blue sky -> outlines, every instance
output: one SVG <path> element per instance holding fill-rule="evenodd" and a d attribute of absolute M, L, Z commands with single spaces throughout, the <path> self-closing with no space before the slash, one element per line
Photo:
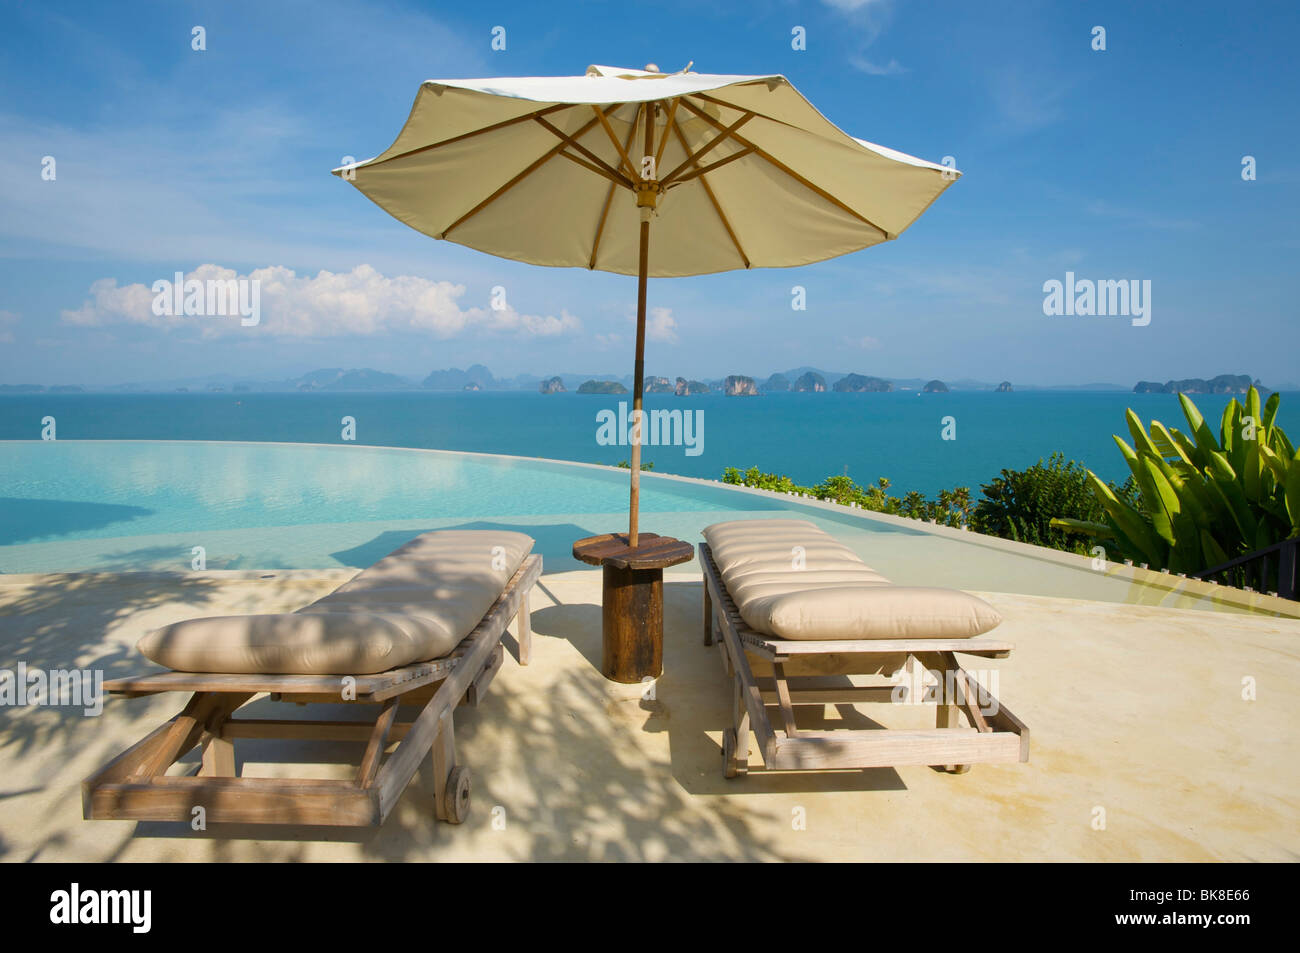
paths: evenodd
<path fill-rule="evenodd" d="M 275 380 L 321 366 L 366 366 L 409 375 L 482 361 L 498 374 L 631 371 L 635 279 L 580 270 L 535 268 L 434 241 L 401 225 L 327 172 L 346 156 L 372 157 L 393 141 L 424 78 L 580 74 L 591 63 L 728 73 L 783 73 L 832 120 L 851 134 L 935 161 L 951 155 L 965 174 L 901 239 L 816 266 L 650 282 L 656 325 L 647 349 L 648 373 L 700 377 L 765 373 L 804 364 L 877 375 L 1054 384 L 1252 373 L 1273 387 L 1300 380 L 1294 259 L 1300 251 L 1300 137 L 1295 126 L 1297 9 L 1293 3 L 1078 2 L 962 4 L 900 0 L 752 0 L 742 3 L 657 2 L 652 9 L 602 2 L 435 4 L 177 2 L 1 4 L 0 70 L 0 382 L 105 384 L 223 374 Z M 294 290 L 293 314 L 235 334 L 124 319 L 125 289 L 207 265 L 245 275 L 262 268 Z M 1043 315 L 1043 283 L 1070 271 L 1082 278 L 1151 280 L 1151 322 Z M 412 330 L 393 287 L 436 288 L 451 318 L 440 336 Z M 516 321 L 482 321 L 494 285 L 508 287 Z M 333 304 L 341 293 L 360 297 L 367 321 L 351 322 Z M 807 288 L 808 310 L 791 311 L 790 288 Z M 1257 180 L 1242 181 L 1242 156 L 1256 157 Z M 507 50 L 491 50 L 492 27 L 506 27 Z M 207 50 L 191 50 L 192 26 L 205 27 Z M 807 50 L 791 49 L 792 27 L 806 28 Z M 56 180 L 41 179 L 43 156 L 56 158 Z M 1106 51 L 1091 49 L 1095 25 L 1106 28 Z"/>

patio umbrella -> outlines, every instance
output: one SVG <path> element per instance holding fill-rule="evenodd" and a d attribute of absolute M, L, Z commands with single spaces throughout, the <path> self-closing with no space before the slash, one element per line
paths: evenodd
<path fill-rule="evenodd" d="M 427 235 L 514 260 L 549 266 L 581 267 L 638 276 L 630 477 L 629 546 L 637 547 L 647 279 L 809 264 L 899 237 L 959 174 L 955 170 L 849 136 L 820 114 L 783 76 L 714 75 L 590 66 L 583 76 L 425 81 L 420 88 L 406 123 L 391 147 L 374 158 L 333 170 L 394 217 Z"/>

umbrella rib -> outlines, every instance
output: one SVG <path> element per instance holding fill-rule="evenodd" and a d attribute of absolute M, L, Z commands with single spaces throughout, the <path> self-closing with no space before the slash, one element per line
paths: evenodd
<path fill-rule="evenodd" d="M 756 115 L 752 112 L 746 112 L 743 116 L 729 127 L 722 133 L 691 154 L 665 177 L 661 181 L 661 186 L 666 187 L 675 181 L 683 170 L 689 166 L 693 166 L 698 169 L 698 160 L 722 142 L 729 138 L 733 138 L 736 131 Z"/>
<path fill-rule="evenodd" d="M 669 136 L 668 131 L 669 127 L 673 125 L 677 109 L 679 105 L 680 97 L 674 97 L 671 101 L 665 125 L 665 130 L 655 155 L 655 160 L 654 167 L 656 171 L 656 177 Z"/>
<path fill-rule="evenodd" d="M 618 151 L 622 162 L 625 163 L 629 179 L 634 180 L 639 180 L 635 165 L 630 158 L 626 150 L 615 135 L 612 128 L 607 119 L 608 111 L 603 111 L 593 104 L 592 109 L 596 112 L 596 116 L 608 137 Z M 636 123 L 635 119 L 632 124 L 635 129 Z M 622 106 L 623 102 L 615 105 Z"/>
<path fill-rule="evenodd" d="M 611 183 L 611 188 L 619 186 L 632 191 L 633 187 L 622 177 L 608 168 L 595 165 L 562 149 L 556 154 L 608 179 Z"/>
<path fill-rule="evenodd" d="M 718 200 L 706 178 L 700 178 L 700 183 L 741 259 L 746 269 L 750 268 L 751 264 Z M 671 122 L 671 126 L 684 151 L 689 151 L 689 147 L 684 135 L 674 118 Z"/>
<path fill-rule="evenodd" d="M 385 158 L 372 161 L 363 167 L 372 168 L 377 165 L 405 158 L 516 124 L 548 115 L 564 109 L 575 108 L 581 104 L 559 104 L 487 126 L 438 142 Z"/>
<path fill-rule="evenodd" d="M 703 167 L 698 166 L 693 170 L 677 177 L 668 185 L 675 186 L 711 172 L 720 167 L 752 154 L 757 150 L 752 144 L 735 153 Z"/>
<path fill-rule="evenodd" d="M 612 183 L 608 190 L 598 223 L 593 242 L 593 246 L 589 264 L 589 270 L 594 269 L 603 232 L 614 194 L 615 187 Z M 624 145 L 624 152 L 629 147 L 637 127 L 634 123 L 629 129 L 627 139 Z"/>
<path fill-rule="evenodd" d="M 436 237 L 444 239 L 451 231 L 486 207 L 565 148 L 566 143 L 562 141 L 540 157 L 478 204 L 455 221 L 445 229 Z M 594 126 L 597 120 L 592 118 L 575 135 L 580 136 Z M 612 111 L 618 104 L 607 107 Z"/>
<path fill-rule="evenodd" d="M 567 145 L 575 149 L 598 167 L 604 170 L 604 174 L 629 188 L 633 188 L 633 183 L 622 176 L 617 169 L 609 165 L 588 149 L 543 118 L 536 117 L 537 122 Z M 559 154 L 569 158 L 575 158 L 561 151 Z M 592 125 L 590 124 L 582 130 L 584 132 Z"/>
<path fill-rule="evenodd" d="M 741 136 L 733 135 L 734 139 L 743 146 L 752 147 L 755 155 L 767 162 L 828 202 L 884 235 L 888 240 L 896 237 L 820 187 L 799 174 L 755 144 Z M 683 97 L 683 104 L 689 111 L 715 128 L 721 130 L 726 129 L 722 124 Z M 715 100 L 723 105 L 731 105 Z"/>

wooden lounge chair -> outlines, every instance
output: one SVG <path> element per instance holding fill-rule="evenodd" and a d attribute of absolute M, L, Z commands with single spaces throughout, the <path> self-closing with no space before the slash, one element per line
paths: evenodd
<path fill-rule="evenodd" d="M 731 577 L 744 592 L 751 619 L 767 630 L 760 631 L 743 617 L 709 541 L 698 545 L 704 580 L 704 644 L 721 639 L 724 664 L 733 684 L 732 725 L 723 733 L 723 774 L 729 779 L 748 773 L 749 735 L 754 731 L 765 770 L 855 769 L 886 766 L 931 765 L 961 774 L 974 762 L 1027 762 L 1029 729 L 959 665 L 956 654 L 1005 659 L 1014 647 L 1006 641 L 970 637 L 998 624 L 997 614 L 980 599 L 955 591 L 896 588 L 810 522 L 797 520 L 750 520 L 711 525 L 704 534 L 728 552 Z M 879 728 L 811 730 L 798 726 L 798 708 L 896 701 L 900 684 L 890 676 L 915 663 L 938 675 L 936 728 L 923 731 Z M 872 599 L 880 600 L 895 616 L 887 621 L 870 619 Z M 909 602 L 923 607 L 918 625 L 897 612 Z M 822 601 L 823 616 L 832 620 L 825 638 L 817 638 L 818 599 Z M 771 677 L 756 677 L 750 663 L 751 654 L 771 668 Z M 844 675 L 875 675 L 876 684 L 862 685 Z M 919 630 L 928 627 L 948 630 L 926 638 Z M 797 632 L 797 639 L 773 633 L 774 627 Z M 883 637 L 891 627 L 903 629 L 902 637 Z M 816 672 L 802 675 L 788 674 L 786 667 Z M 851 610 L 856 597 L 862 610 L 856 618 Z M 768 709 L 776 710 L 780 726 L 774 726 Z M 952 636 L 952 629 L 965 626 L 967 634 Z M 873 636 L 854 639 L 854 628 Z"/>
<path fill-rule="evenodd" d="M 260 644 L 249 658 L 275 657 L 286 667 L 332 668 L 330 654 L 349 647 L 330 627 L 365 622 L 365 611 L 375 611 L 374 628 L 397 633 L 382 643 L 417 653 L 421 645 L 402 643 L 402 631 L 436 635 L 432 643 L 455 641 L 449 652 L 370 674 L 344 675 L 343 670 L 293 673 L 166 671 L 105 682 L 108 692 L 129 697 L 176 691 L 193 693 L 181 712 L 82 782 L 85 819 L 193 821 L 201 807 L 208 822 L 354 826 L 381 825 L 423 761 L 432 753 L 437 816 L 451 823 L 464 822 L 470 807 L 471 772 L 455 760 L 453 713 L 459 704 L 477 705 L 504 660 L 502 637 L 512 619 L 517 619 L 518 662 L 528 664 L 531 644 L 528 597 L 542 570 L 541 555 L 526 555 L 534 541 L 521 534 L 486 531 L 446 531 L 421 535 L 320 601 L 292 615 L 245 617 L 259 622 L 240 631 L 284 633 L 309 626 L 311 646 L 300 641 L 286 651 Z M 234 739 L 271 739 L 364 741 L 360 763 L 351 781 L 236 777 Z M 273 720 L 231 717 L 242 705 L 263 692 L 277 702 L 379 705 L 378 714 L 368 721 Z M 447 553 L 469 541 L 476 561 L 472 571 L 448 573 Z M 196 775 L 167 774 L 168 767 L 200 745 L 202 763 Z M 197 620 L 196 639 L 170 649 L 191 651 L 229 620 Z M 170 633 L 159 629 L 141 641 L 157 655 Z M 399 705 L 423 706 L 410 722 L 398 721 Z M 472 610 L 479 620 L 455 627 L 477 601 L 488 606 Z M 174 640 L 185 643 L 183 630 Z"/>

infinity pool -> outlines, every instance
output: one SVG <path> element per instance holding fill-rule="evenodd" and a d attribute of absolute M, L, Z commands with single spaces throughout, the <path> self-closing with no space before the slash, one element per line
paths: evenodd
<path fill-rule="evenodd" d="M 207 569 L 311 569 L 366 566 L 416 532 L 436 527 L 517 526 L 537 538 L 549 569 L 578 568 L 569 553 L 574 538 L 626 528 L 628 471 L 519 458 L 349 445 L 250 444 L 167 441 L 0 442 L 0 571 L 8 573 L 89 570 L 185 570 L 193 567 L 198 546 Z M 789 509 L 780 503 L 717 487 L 645 474 L 641 485 L 642 528 L 694 540 L 703 526 L 732 514 Z M 882 525 L 879 531 L 906 536 L 906 531 Z"/>
<path fill-rule="evenodd" d="M 0 441 L 0 574 L 82 571 L 309 570 L 367 566 L 418 533 L 441 528 L 510 528 L 533 535 L 548 573 L 589 568 L 571 558 L 572 541 L 599 533 L 626 530 L 627 470 L 513 457 L 370 446 L 166 441 Z M 1119 567 L 1090 572 L 1088 561 L 975 535 L 935 532 L 924 524 L 873 518 L 856 511 L 698 481 L 644 474 L 641 491 L 642 530 L 696 542 L 707 524 L 728 519 L 798 516 L 811 520 L 858 552 L 871 565 L 899 584 L 942 586 L 1121 602 L 1233 609 L 1218 598 L 1189 592 L 1185 580 L 1137 583 Z"/>

